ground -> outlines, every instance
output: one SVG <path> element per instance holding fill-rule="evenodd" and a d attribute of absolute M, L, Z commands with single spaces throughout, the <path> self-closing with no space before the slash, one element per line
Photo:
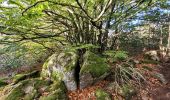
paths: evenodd
<path fill-rule="evenodd" d="M 148 69 L 147 70 L 145 73 L 146 78 L 147 82 L 147 83 L 144 84 L 138 92 L 137 96 L 133 96 L 135 97 L 131 100 L 170 100 L 170 63 L 158 63 L 152 62 L 152 64 L 148 63 L 148 61 L 142 61 L 146 63 L 147 64 L 140 64 L 136 65 L 140 68 Z M 100 94 L 101 93 L 97 92 L 96 91 L 104 89 L 104 87 L 110 82 L 105 80 L 104 80 L 95 84 L 84 89 L 79 89 L 75 91 L 69 91 L 67 95 L 68 95 L 69 99 L 70 100 L 77 100 L 75 99 L 82 100 L 86 100 L 87 97 L 91 98 L 89 99 L 92 100 L 97 100 L 96 93 Z M 166 83 L 160 83 L 162 82 L 158 79 L 152 76 L 153 72 L 154 74 L 155 72 L 162 73 L 166 80 Z M 111 93 L 111 96 L 113 100 L 114 100 L 115 96 L 119 96 L 114 93 Z M 41 70 L 41 65 L 37 65 L 37 66 L 33 68 L 35 69 Z M 6 73 L 0 72 L 0 77 L 4 76 L 5 74 Z M 26 71 L 19 71 L 23 69 L 17 69 L 18 72 L 21 73 Z M 138 60 L 142 60 L 144 58 L 140 57 L 139 58 L 141 59 L 138 59 L 138 57 L 134 57 Z M 121 98 L 122 97 L 120 95 L 118 100 L 125 100 Z M 108 95 L 104 92 L 100 92 L 103 93 L 104 95 Z M 17 71 L 15 70 L 11 70 L 14 72 Z M 9 74 L 8 72 L 7 76 Z M 29 69 L 24 69 L 27 70 Z"/>
<path fill-rule="evenodd" d="M 162 86 L 153 87 L 153 90 L 151 92 L 151 98 L 154 100 L 170 100 L 170 63 L 163 63 L 161 68 L 160 69 L 160 73 L 162 73 L 165 77 L 166 81 L 167 79 L 167 84 L 161 85 Z"/>

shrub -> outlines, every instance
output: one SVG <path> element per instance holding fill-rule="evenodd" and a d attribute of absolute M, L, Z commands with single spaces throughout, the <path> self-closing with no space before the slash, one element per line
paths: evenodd
<path fill-rule="evenodd" d="M 111 60 L 112 62 L 123 61 L 128 58 L 128 53 L 125 51 L 107 51 L 103 53 L 110 59 L 108 60 Z"/>

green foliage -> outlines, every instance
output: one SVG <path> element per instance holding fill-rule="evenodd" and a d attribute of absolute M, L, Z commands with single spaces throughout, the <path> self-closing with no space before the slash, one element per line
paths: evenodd
<path fill-rule="evenodd" d="M 35 63 L 40 63 L 44 61 L 48 56 L 51 53 L 49 52 L 40 45 L 36 44 L 37 43 L 27 42 L 27 43 L 13 44 L 7 46 L 3 46 L 0 50 L 0 54 L 1 54 L 0 58 L 2 59 L 0 62 L 1 68 L 6 69 L 7 69 L 23 66 L 31 66 L 37 64 Z"/>
<path fill-rule="evenodd" d="M 109 60 L 113 61 L 111 62 L 122 61 L 128 58 L 128 55 L 126 51 L 105 51 L 105 53 L 104 54 L 108 56 Z"/>

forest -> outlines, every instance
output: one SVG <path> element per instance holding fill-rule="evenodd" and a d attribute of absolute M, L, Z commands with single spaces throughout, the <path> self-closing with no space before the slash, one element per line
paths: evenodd
<path fill-rule="evenodd" d="M 0 100 L 170 100 L 170 0 L 0 0 Z"/>

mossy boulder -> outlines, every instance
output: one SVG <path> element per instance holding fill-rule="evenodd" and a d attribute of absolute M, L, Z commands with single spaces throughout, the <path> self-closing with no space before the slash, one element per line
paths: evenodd
<path fill-rule="evenodd" d="M 80 71 L 79 75 L 80 83 L 80 87 L 81 89 L 86 87 L 98 81 L 103 79 L 108 75 L 109 71 L 109 67 L 106 62 L 106 59 L 103 58 L 89 51 L 88 51 L 84 54 L 83 59 L 85 61 L 83 61 Z"/>
<path fill-rule="evenodd" d="M 35 71 L 25 74 L 18 74 L 13 77 L 13 83 L 15 84 L 19 82 L 20 81 L 30 78 L 35 78 L 40 76 L 40 71 Z"/>
<path fill-rule="evenodd" d="M 65 51 L 62 52 L 53 54 L 52 56 L 48 58 L 46 62 L 44 64 L 42 70 L 41 76 L 44 78 L 49 78 L 54 81 L 60 80 L 64 81 L 65 84 L 68 90 L 75 90 L 77 89 L 77 85 L 75 79 L 76 81 L 75 76 L 75 69 L 77 65 L 78 57 L 76 52 L 63 52 Z"/>
<path fill-rule="evenodd" d="M 111 95 L 103 90 L 101 89 L 97 89 L 95 93 L 96 99 L 97 100 L 111 100 Z"/>
<path fill-rule="evenodd" d="M 63 82 L 59 81 L 55 81 L 55 83 L 53 83 L 51 83 L 48 81 L 37 78 L 33 78 L 35 79 L 29 79 L 21 81 L 14 85 L 10 85 L 6 86 L 3 90 L 3 92 L 1 92 L 0 100 L 36 100 L 34 99 L 38 100 L 43 97 L 49 97 L 50 94 L 55 93 L 54 99 L 43 99 L 46 100 L 67 100 L 67 98 L 66 91 L 67 91 L 65 86 Z M 49 93 L 47 94 L 45 96 L 45 93 Z M 55 84 L 55 88 L 54 85 L 54 84 Z M 55 91 L 60 91 L 58 92 Z"/>

